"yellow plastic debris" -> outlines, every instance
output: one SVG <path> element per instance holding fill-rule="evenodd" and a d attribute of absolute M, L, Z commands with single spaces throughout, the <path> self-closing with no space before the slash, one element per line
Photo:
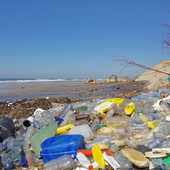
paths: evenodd
<path fill-rule="evenodd" d="M 69 130 L 73 127 L 74 127 L 74 124 L 67 124 L 67 125 L 60 127 L 57 128 L 56 133 L 55 135 L 59 135 L 64 133 Z"/>
<path fill-rule="evenodd" d="M 98 145 L 94 145 L 92 148 L 92 152 L 94 161 L 98 163 L 99 164 L 99 168 L 104 169 L 105 167 L 105 160 L 104 160 L 102 152 Z"/>
<path fill-rule="evenodd" d="M 125 112 L 127 115 L 131 115 L 134 111 L 135 110 L 135 106 L 134 102 L 132 102 L 128 104 L 127 105 L 125 108 Z"/>
<path fill-rule="evenodd" d="M 110 99 L 104 101 L 106 102 L 111 102 L 118 106 L 119 106 L 124 102 L 124 98 L 114 98 Z"/>
<path fill-rule="evenodd" d="M 95 107 L 94 110 L 95 110 L 97 115 L 102 118 L 105 117 L 105 112 L 106 112 L 110 109 L 112 108 L 113 104 L 112 102 L 104 102 L 100 104 Z"/>

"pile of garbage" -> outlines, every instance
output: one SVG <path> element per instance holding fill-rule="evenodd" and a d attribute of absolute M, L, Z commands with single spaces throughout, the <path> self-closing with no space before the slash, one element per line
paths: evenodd
<path fill-rule="evenodd" d="M 44 110 L 41 108 L 36 109 L 32 116 L 21 120 L 17 124 L 12 120 L 8 118 L 0 118 L 0 137 L 1 167 L 6 169 L 21 168 L 27 168 L 51 170 L 64 170 L 73 169 L 77 170 L 96 169 L 121 169 L 125 170 L 136 169 L 170 169 L 170 89 L 163 89 L 156 91 L 151 91 L 147 93 L 141 93 L 139 96 L 126 99 L 124 98 L 117 98 L 95 99 L 92 101 L 82 101 L 73 103 L 69 103 L 65 105 L 58 103 L 48 110 Z"/>

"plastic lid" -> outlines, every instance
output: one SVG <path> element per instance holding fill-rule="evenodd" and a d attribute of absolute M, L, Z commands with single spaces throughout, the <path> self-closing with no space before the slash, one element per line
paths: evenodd
<path fill-rule="evenodd" d="M 89 170 L 93 169 L 93 166 L 91 165 L 90 164 L 88 168 Z"/>

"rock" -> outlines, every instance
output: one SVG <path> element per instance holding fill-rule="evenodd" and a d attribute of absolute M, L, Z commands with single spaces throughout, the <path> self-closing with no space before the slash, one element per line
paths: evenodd
<path fill-rule="evenodd" d="M 145 156 L 144 154 L 136 150 L 128 148 L 125 148 L 121 150 L 124 156 L 131 162 L 136 166 L 140 168 L 145 168 L 149 167 L 149 161 Z"/>

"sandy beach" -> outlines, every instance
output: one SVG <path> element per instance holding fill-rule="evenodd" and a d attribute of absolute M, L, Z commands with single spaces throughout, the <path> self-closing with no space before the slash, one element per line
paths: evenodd
<path fill-rule="evenodd" d="M 6 87 L 0 88 L 0 101 L 7 100 L 16 100 L 28 98 L 29 99 L 33 98 L 52 97 L 54 98 L 65 97 L 73 99 L 78 98 L 85 99 L 94 98 L 99 97 L 97 98 L 109 96 L 120 95 L 121 93 L 126 94 L 130 92 L 139 92 L 143 91 L 144 87 L 144 83 L 142 82 L 127 82 L 125 83 L 117 83 L 113 84 L 107 83 L 98 83 L 94 84 L 80 83 L 66 83 L 46 84 L 24 85 L 18 85 L 11 87 Z"/>

